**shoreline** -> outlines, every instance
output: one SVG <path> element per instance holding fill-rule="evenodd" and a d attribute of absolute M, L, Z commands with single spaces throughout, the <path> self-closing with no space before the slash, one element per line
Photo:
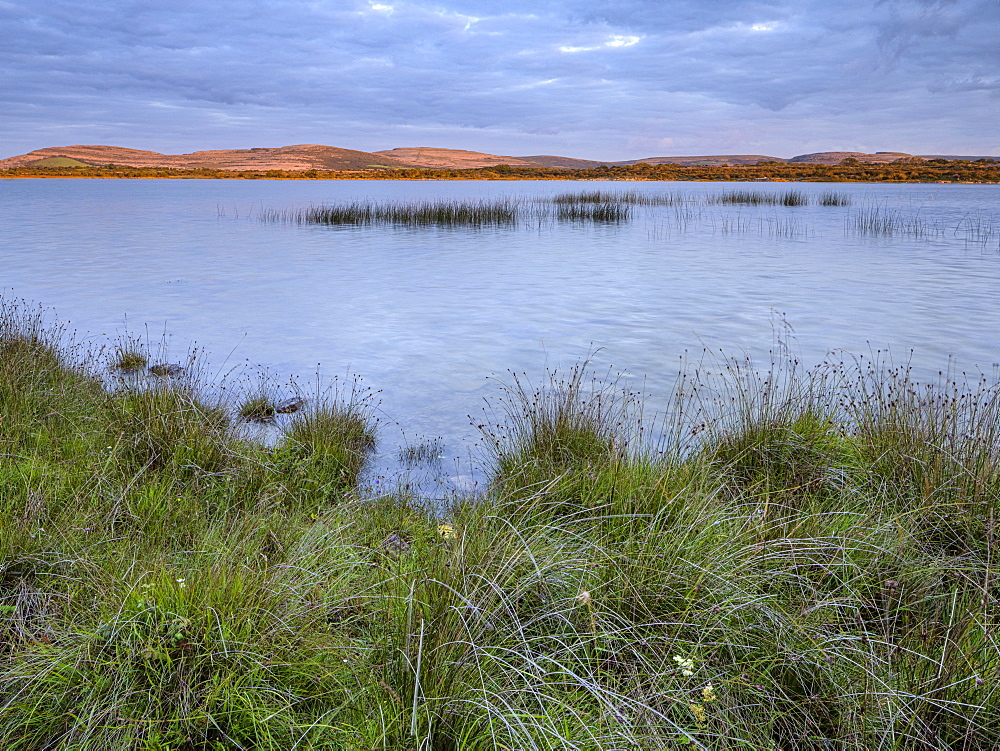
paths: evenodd
<path fill-rule="evenodd" d="M 356 181 L 389 180 L 422 181 L 567 181 L 594 182 L 642 181 L 663 182 L 768 182 L 996 184 L 1000 182 L 1000 162 L 948 162 L 942 161 L 919 164 L 851 164 L 829 165 L 773 163 L 724 167 L 638 164 L 626 166 L 584 169 L 518 168 L 502 165 L 471 169 L 439 169 L 393 168 L 365 170 L 307 170 L 303 171 L 199 169 L 109 167 L 21 168 L 0 171 L 0 179 L 195 179 L 240 180 L 349 180 Z"/>

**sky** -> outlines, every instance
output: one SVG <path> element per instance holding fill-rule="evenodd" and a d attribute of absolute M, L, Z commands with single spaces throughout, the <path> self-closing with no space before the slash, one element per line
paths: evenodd
<path fill-rule="evenodd" d="M 1000 0 L 311 0 L 143 0 L 0 0 L 0 158 L 59 144 L 109 144 L 169 153 L 314 143 L 368 151 L 411 146 L 458 148 L 507 155 L 550 154 L 608 160 L 700 154 L 757 154 L 784 157 L 819 151 L 899 151 L 917 154 L 1000 155 Z"/>

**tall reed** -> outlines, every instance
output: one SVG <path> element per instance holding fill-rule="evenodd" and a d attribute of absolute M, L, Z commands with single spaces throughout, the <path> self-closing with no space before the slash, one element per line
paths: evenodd
<path fill-rule="evenodd" d="M 706 197 L 707 203 L 714 204 L 763 205 L 774 205 L 795 206 L 808 205 L 809 199 L 807 194 L 798 190 L 789 190 L 779 193 L 756 190 L 741 189 L 727 191 Z"/>
<path fill-rule="evenodd" d="M 471 228 L 512 227 L 526 223 L 537 224 L 552 221 L 624 222 L 630 218 L 630 201 L 609 194 L 606 200 L 594 200 L 572 201 L 556 201 L 554 214 L 544 202 L 529 202 L 508 198 L 478 201 L 442 200 L 419 202 L 369 202 L 359 201 L 342 204 L 318 206 L 294 210 L 264 210 L 259 215 L 262 221 L 336 226 L 341 225 L 369 226 L 394 225 L 413 227 Z"/>
<path fill-rule="evenodd" d="M 852 213 L 848 221 L 848 229 L 863 237 L 885 237 L 902 236 L 914 238 L 923 238 L 943 234 L 941 227 L 925 220 L 918 212 L 906 213 L 899 209 L 892 209 L 880 204 L 860 208 Z"/>
<path fill-rule="evenodd" d="M 550 199 L 553 204 L 584 204 L 588 203 L 607 204 L 616 204 L 614 203 L 647 206 L 670 206 L 683 205 L 686 201 L 683 195 L 676 193 L 666 193 L 654 194 L 635 191 L 613 191 L 596 190 L 590 191 L 557 194 Z"/>

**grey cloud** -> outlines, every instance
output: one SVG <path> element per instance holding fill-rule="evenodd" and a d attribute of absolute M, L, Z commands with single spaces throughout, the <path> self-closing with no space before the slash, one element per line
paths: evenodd
<path fill-rule="evenodd" d="M 716 152 L 725 144 L 741 151 L 764 150 L 786 155 L 826 137 L 830 149 L 874 126 L 897 134 L 923 121 L 925 128 L 908 143 L 887 144 L 891 148 L 939 150 L 950 144 L 982 152 L 990 143 L 967 127 L 968 119 L 988 111 L 998 78 L 998 5 L 992 1 L 795 2 L 616 0 L 542 2 L 466 0 L 313 3 L 220 1 L 209 6 L 185 0 L 80 3 L 56 0 L 44 4 L 0 3 L 0 96 L 7 154 L 47 145 L 54 136 L 74 132 L 76 142 L 100 140 L 167 150 L 318 141 L 360 149 L 414 144 L 405 138 L 439 139 L 431 144 L 504 151 L 569 153 L 606 158 L 651 155 L 622 151 L 660 145 Z"/>

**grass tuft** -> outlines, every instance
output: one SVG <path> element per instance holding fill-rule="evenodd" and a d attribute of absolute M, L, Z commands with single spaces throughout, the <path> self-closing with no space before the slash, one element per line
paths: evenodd
<path fill-rule="evenodd" d="M 372 415 L 373 405 L 369 394 L 353 389 L 346 401 L 331 395 L 314 399 L 307 408 L 297 414 L 284 429 L 284 439 L 276 453 L 283 461 L 290 461 L 294 471 L 310 483 L 321 489 L 342 491 L 355 486 L 369 456 L 376 444 L 376 431 Z"/>
<path fill-rule="evenodd" d="M 257 395 L 246 398 L 239 406 L 237 413 L 240 419 L 249 422 L 269 422 L 273 421 L 277 412 L 276 406 L 271 398 L 266 395 Z"/>
<path fill-rule="evenodd" d="M 133 348 L 117 349 L 113 354 L 111 365 L 112 369 L 125 373 L 134 373 L 142 370 L 148 366 L 149 362 L 146 354 L 138 349 Z"/>

